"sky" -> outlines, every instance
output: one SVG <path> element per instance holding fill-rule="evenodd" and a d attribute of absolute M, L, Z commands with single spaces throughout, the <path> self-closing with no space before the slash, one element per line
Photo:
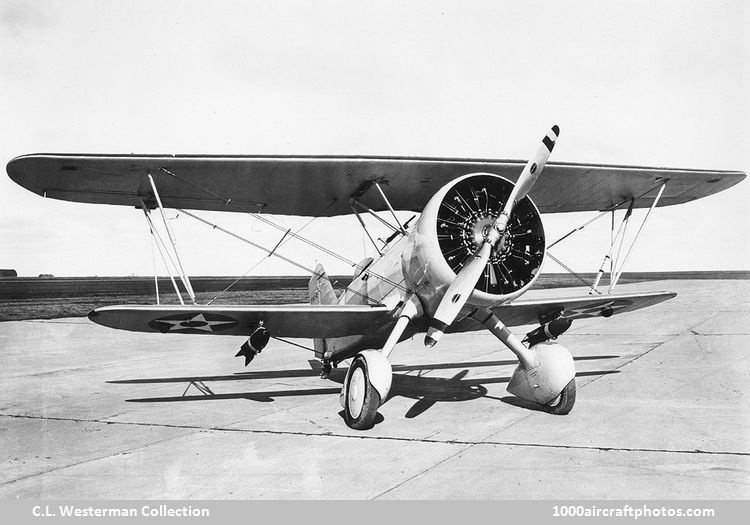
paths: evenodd
<path fill-rule="evenodd" d="M 562 131 L 551 161 L 750 170 L 749 97 L 750 14 L 743 1 L 372 2 L 210 1 L 0 1 L 0 160 L 6 163 L 15 156 L 37 152 L 82 153 L 279 154 L 386 155 L 525 159 L 532 154 L 547 129 L 556 122 Z M 141 212 L 130 208 L 82 204 L 40 198 L 0 175 L 0 268 L 15 268 L 20 275 L 150 275 L 164 270 L 154 256 Z M 641 271 L 750 269 L 749 215 L 750 183 L 746 181 L 726 192 L 685 205 L 655 210 L 625 270 Z M 299 275 L 300 270 L 173 212 L 170 216 L 187 272 L 193 275 Z M 355 262 L 372 253 L 353 217 L 314 220 L 302 232 Z M 608 247 L 609 225 L 605 218 L 551 251 L 578 272 L 595 272 Z M 281 232 L 240 214 L 201 214 L 272 249 Z M 322 262 L 330 274 L 350 274 L 350 266 L 294 241 L 284 243 L 279 252 L 307 266 Z M 577 213 L 543 216 L 548 238 L 555 239 L 594 215 Z M 310 218 L 276 217 L 277 222 L 295 230 Z M 547 261 L 545 271 L 562 271 L 554 262 Z"/>

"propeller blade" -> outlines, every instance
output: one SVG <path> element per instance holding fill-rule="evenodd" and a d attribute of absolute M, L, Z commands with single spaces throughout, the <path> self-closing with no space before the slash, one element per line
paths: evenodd
<path fill-rule="evenodd" d="M 436 311 L 430 323 L 425 340 L 425 346 L 434 346 L 442 336 L 445 330 L 453 321 L 465 304 L 486 266 L 492 250 L 492 245 L 486 241 L 467 265 L 462 268 L 450 285 Z"/>
<path fill-rule="evenodd" d="M 512 191 L 502 211 L 494 223 L 494 228 L 498 233 L 498 239 L 502 237 L 513 209 L 517 203 L 525 197 L 529 192 L 538 179 L 553 149 L 560 132 L 559 127 L 555 124 L 543 139 L 542 144 L 534 156 L 527 162 Z"/>
<path fill-rule="evenodd" d="M 506 229 L 508 221 L 515 205 L 527 195 L 537 180 L 543 169 L 559 135 L 559 127 L 555 124 L 541 142 L 542 144 L 534 157 L 528 161 L 514 187 L 502 211 L 487 234 L 481 247 L 474 255 L 473 259 L 460 270 L 444 295 L 430 323 L 425 339 L 425 345 L 430 347 L 434 346 L 454 320 L 465 304 L 486 267 L 493 249 L 500 239 L 506 235 Z"/>
<path fill-rule="evenodd" d="M 559 136 L 560 130 L 558 126 L 554 125 L 544 138 L 542 144 L 533 158 L 526 165 L 514 188 L 516 194 L 514 200 L 509 199 L 509 203 L 505 203 L 507 207 L 510 202 L 514 204 L 525 197 L 534 185 L 545 166 Z"/>

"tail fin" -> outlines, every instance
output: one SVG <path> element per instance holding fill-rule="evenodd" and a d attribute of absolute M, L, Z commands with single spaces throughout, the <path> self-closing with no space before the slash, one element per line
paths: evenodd
<path fill-rule="evenodd" d="M 318 263 L 315 269 L 315 272 L 309 282 L 309 296 L 310 304 L 338 304 L 338 299 L 327 275 L 322 265 Z"/>
<path fill-rule="evenodd" d="M 334 290 L 326 273 L 322 265 L 318 263 L 308 285 L 310 304 L 337 304 L 338 300 Z M 320 359 L 325 361 L 325 353 L 327 349 L 327 343 L 326 339 L 316 338 L 313 341 L 314 344 L 315 356 Z"/>

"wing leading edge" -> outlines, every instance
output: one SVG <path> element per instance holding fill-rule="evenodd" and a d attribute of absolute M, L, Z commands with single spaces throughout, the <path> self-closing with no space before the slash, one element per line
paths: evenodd
<path fill-rule="evenodd" d="M 374 180 L 385 186 L 392 205 L 396 209 L 421 211 L 427 201 L 440 187 L 459 176 L 477 172 L 494 173 L 515 181 L 526 162 L 511 160 L 388 157 L 274 156 L 210 156 L 34 154 L 17 157 L 7 164 L 7 173 L 16 183 L 40 195 L 69 201 L 136 206 L 140 197 L 149 202 L 152 198 L 146 176 L 152 174 L 166 207 L 235 212 L 260 211 L 273 214 L 312 216 L 333 216 L 350 214 L 349 198 L 364 192 Z M 635 208 L 649 207 L 653 201 L 656 189 L 666 180 L 667 186 L 658 206 L 675 205 L 707 196 L 731 187 L 745 178 L 745 173 L 736 171 L 698 170 L 549 162 L 545 168 L 545 175 L 532 190 L 531 196 L 542 213 L 604 210 L 635 198 Z M 376 210 L 385 210 L 383 201 L 371 191 L 360 197 L 361 201 Z"/>

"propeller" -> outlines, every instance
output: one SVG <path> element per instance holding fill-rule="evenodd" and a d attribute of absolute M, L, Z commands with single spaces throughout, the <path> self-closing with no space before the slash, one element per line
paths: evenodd
<path fill-rule="evenodd" d="M 551 130 L 542 140 L 542 144 L 534 157 L 528 161 L 514 187 L 503 209 L 492 225 L 486 231 L 483 242 L 471 259 L 458 273 L 443 297 L 430 323 L 425 340 L 425 346 L 434 346 L 456 317 L 467 301 L 483 272 L 488 262 L 493 250 L 498 244 L 502 250 L 507 242 L 507 225 L 515 205 L 527 195 L 537 180 L 543 169 L 559 135 L 559 127 L 555 124 Z"/>

